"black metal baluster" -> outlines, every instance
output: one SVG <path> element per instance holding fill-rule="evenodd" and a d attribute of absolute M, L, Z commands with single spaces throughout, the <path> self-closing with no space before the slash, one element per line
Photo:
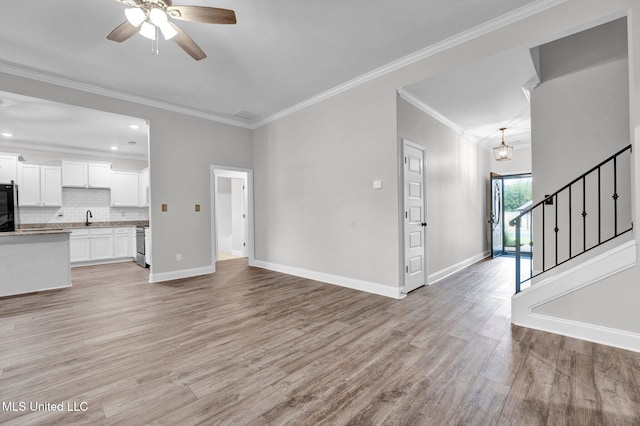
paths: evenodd
<path fill-rule="evenodd" d="M 613 157 L 614 177 L 614 192 L 613 196 L 614 202 L 614 236 L 618 236 L 618 206 L 617 202 L 619 197 L 617 191 L 617 157 Z"/>
<path fill-rule="evenodd" d="M 555 225 L 554 229 L 555 235 L 555 266 L 559 265 L 558 264 L 558 230 L 559 232 L 558 223 L 558 206 L 559 198 L 557 193 L 555 196 Z"/>
<path fill-rule="evenodd" d="M 599 165 L 597 170 L 598 172 L 598 244 L 601 244 L 602 240 L 601 233 L 601 222 L 602 218 L 601 209 L 601 168 Z"/>
<path fill-rule="evenodd" d="M 541 206 L 542 212 L 542 271 L 545 271 L 546 245 L 546 240 L 545 235 L 546 231 L 545 222 L 545 210 L 546 212 L 545 204 L 542 204 L 542 208 Z"/>
<path fill-rule="evenodd" d="M 568 186 L 569 192 L 569 224 L 568 222 L 569 230 L 569 258 L 573 257 L 572 256 L 572 186 Z"/>
<path fill-rule="evenodd" d="M 586 251 L 586 218 L 587 214 L 586 209 L 586 176 L 583 176 L 582 180 L 583 184 L 583 209 L 582 213 L 583 221 L 583 251 Z"/>

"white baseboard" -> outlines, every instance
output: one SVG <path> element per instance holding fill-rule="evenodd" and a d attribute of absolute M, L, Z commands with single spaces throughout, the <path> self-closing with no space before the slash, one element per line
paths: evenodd
<path fill-rule="evenodd" d="M 244 255 L 243 250 L 231 250 L 231 254 L 234 255 L 244 257 Z"/>
<path fill-rule="evenodd" d="M 485 253 L 478 254 L 462 261 L 441 270 L 428 275 L 428 285 L 433 284 L 473 264 L 490 256 L 490 252 L 483 252 Z"/>
<path fill-rule="evenodd" d="M 149 273 L 149 283 L 155 283 L 179 279 L 193 277 L 202 275 L 211 274 L 215 272 L 215 268 L 212 264 L 210 266 L 188 269 L 174 271 L 159 273 Z"/>
<path fill-rule="evenodd" d="M 554 317 L 538 314 L 531 314 L 528 319 L 525 327 L 553 333 L 596 343 L 633 351 L 640 352 L 640 334 L 611 328 Z"/>
<path fill-rule="evenodd" d="M 640 334 L 582 322 L 536 313 L 532 310 L 540 306 L 588 286 L 636 265 L 636 242 L 633 240 L 620 245 L 597 256 L 539 282 L 517 294 L 513 295 L 511 300 L 512 320 L 513 324 L 576 338 L 593 342 L 640 352 Z"/>
<path fill-rule="evenodd" d="M 407 295 L 403 295 L 400 288 L 388 286 L 372 282 L 345 277 L 294 267 L 257 260 L 256 259 L 253 266 L 273 271 L 318 281 L 349 288 L 392 298 L 399 299 L 403 298 Z"/>

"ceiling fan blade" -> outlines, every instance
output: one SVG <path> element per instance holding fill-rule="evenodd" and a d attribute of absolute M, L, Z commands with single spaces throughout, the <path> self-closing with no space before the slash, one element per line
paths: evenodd
<path fill-rule="evenodd" d="M 131 24 L 127 20 L 113 30 L 107 37 L 107 39 L 118 42 L 122 42 L 137 33 L 139 29 L 139 26 L 137 27 Z"/>
<path fill-rule="evenodd" d="M 139 1 L 135 0 L 116 0 L 117 2 L 131 6 L 135 7 L 139 6 Z"/>
<path fill-rule="evenodd" d="M 176 25 L 171 22 L 169 22 L 177 32 L 177 33 L 171 40 L 176 42 L 183 50 L 196 60 L 200 60 L 206 58 L 206 55 L 196 43 L 183 31 Z"/>
<path fill-rule="evenodd" d="M 201 6 L 187 6 L 180 5 L 167 7 L 167 12 L 171 17 L 182 20 L 218 24 L 236 24 L 236 19 L 235 12 L 232 10 L 209 7 Z"/>

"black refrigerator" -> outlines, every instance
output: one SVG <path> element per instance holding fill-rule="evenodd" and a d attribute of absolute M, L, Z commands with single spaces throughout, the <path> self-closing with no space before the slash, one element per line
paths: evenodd
<path fill-rule="evenodd" d="M 0 232 L 12 232 L 17 230 L 19 225 L 18 198 L 18 187 L 15 183 L 8 184 L 0 184 Z"/>

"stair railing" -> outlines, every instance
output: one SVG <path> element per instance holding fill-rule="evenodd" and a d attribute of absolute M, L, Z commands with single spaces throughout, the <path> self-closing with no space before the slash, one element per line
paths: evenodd
<path fill-rule="evenodd" d="M 546 272 L 619 236 L 632 230 L 630 191 L 630 156 L 633 148 L 629 145 L 548 196 L 541 201 L 524 210 L 508 223 L 515 227 L 516 293 L 521 292 L 521 285 Z M 525 257 L 529 264 L 529 274 L 523 278 L 521 241 L 523 221 L 528 231 L 530 249 Z M 540 237 L 540 248 L 533 246 L 534 236 L 533 230 L 537 231 L 536 240 Z M 611 187 L 611 201 L 607 201 L 609 194 L 604 192 L 603 187 Z"/>

